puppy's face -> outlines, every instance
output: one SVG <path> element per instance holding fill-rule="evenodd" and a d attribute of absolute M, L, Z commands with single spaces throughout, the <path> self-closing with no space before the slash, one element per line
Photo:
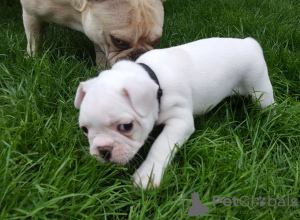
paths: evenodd
<path fill-rule="evenodd" d="M 162 0 L 103 0 L 99 1 L 93 0 L 89 0 L 86 12 L 85 20 L 83 22 L 85 34 L 96 44 L 98 44 L 105 53 L 110 64 L 111 65 L 120 60 L 136 60 L 140 55 L 153 48 L 159 41 L 162 35 L 162 31 L 164 16 Z"/>
<path fill-rule="evenodd" d="M 141 147 L 154 126 L 154 122 L 157 117 L 157 102 L 156 97 L 157 85 L 153 82 L 131 77 L 124 79 L 121 77 L 127 73 L 110 70 L 104 72 L 98 77 L 88 81 L 82 82 L 78 88 L 75 100 L 75 106 L 80 109 L 79 124 L 84 133 L 88 138 L 90 146 L 90 154 L 97 155 L 97 159 L 104 162 L 111 161 L 123 165 L 133 158 L 134 156 Z"/>

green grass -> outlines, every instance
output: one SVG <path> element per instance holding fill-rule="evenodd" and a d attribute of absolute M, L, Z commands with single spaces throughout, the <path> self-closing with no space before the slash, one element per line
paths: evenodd
<path fill-rule="evenodd" d="M 181 219 L 183 215 L 182 198 L 187 203 L 192 200 L 191 193 L 195 191 L 199 193 L 202 203 L 211 209 L 203 219 L 299 219 L 300 213 L 300 72 L 300 0 L 169 0 L 165 2 L 165 18 L 164 35 L 158 47 L 163 48 L 213 36 L 242 38 L 252 37 L 258 40 L 263 48 L 277 104 L 275 116 L 269 109 L 260 111 L 248 99 L 240 97 L 228 98 L 206 115 L 200 116 L 195 120 L 196 131 L 179 152 L 165 174 L 161 187 L 152 191 L 135 190 L 129 177 L 138 166 L 141 158 L 124 168 L 118 165 L 97 163 L 89 154 L 87 140 L 78 127 L 78 111 L 73 104 L 76 90 L 79 82 L 97 75 L 97 68 L 93 62 L 94 56 L 93 45 L 83 34 L 55 26 L 48 26 L 43 54 L 35 58 L 25 58 L 26 39 L 22 23 L 20 4 L 18 0 L 3 0 L 0 7 L 0 186 L 0 219 Z M 216 195 L 226 198 L 246 196 L 281 198 L 298 198 L 298 207 L 237 206 L 227 207 L 221 204 L 214 207 L 211 202 Z M 151 136 L 156 137 L 159 127 Z M 150 148 L 151 139 L 145 146 Z"/>

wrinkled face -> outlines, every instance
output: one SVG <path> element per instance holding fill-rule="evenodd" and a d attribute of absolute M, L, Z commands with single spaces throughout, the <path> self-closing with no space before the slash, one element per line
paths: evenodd
<path fill-rule="evenodd" d="M 107 85 L 100 82 L 96 82 L 84 93 L 84 97 L 80 106 L 79 125 L 84 133 L 88 138 L 90 146 L 90 153 L 93 155 L 97 155 L 97 160 L 106 162 L 111 161 L 123 165 L 133 158 L 134 156 L 144 143 L 152 129 L 154 125 L 154 119 L 153 114 L 148 114 L 143 116 L 139 115 L 134 107 L 135 103 L 133 103 L 129 94 L 125 88 L 114 84 Z M 80 87 L 79 87 L 76 98 L 80 97 Z"/>
<path fill-rule="evenodd" d="M 83 23 L 85 34 L 96 44 L 98 44 L 106 55 L 107 59 L 111 65 L 120 60 L 135 60 L 142 54 L 152 49 L 159 41 L 162 35 L 162 30 L 164 17 L 164 13 L 162 3 L 160 0 L 145 0 L 141 1 L 123 0 L 111 0 L 109 1 L 102 1 L 89 3 L 86 17 Z M 132 4 L 133 1 L 137 4 Z"/>

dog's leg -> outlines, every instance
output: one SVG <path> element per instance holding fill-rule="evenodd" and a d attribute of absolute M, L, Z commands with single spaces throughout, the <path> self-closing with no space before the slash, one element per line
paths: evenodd
<path fill-rule="evenodd" d="M 273 87 L 272 86 L 269 78 L 267 74 L 266 74 L 260 82 L 258 86 L 257 84 L 255 87 L 255 96 L 252 96 L 252 101 L 255 102 L 258 98 L 260 102 L 260 104 L 259 102 L 261 108 L 265 108 L 270 105 L 274 103 Z"/>
<path fill-rule="evenodd" d="M 169 119 L 162 132 L 158 137 L 152 146 L 145 161 L 143 163 L 134 174 L 133 178 L 135 182 L 134 187 L 140 187 L 146 189 L 149 183 L 149 187 L 153 186 L 158 187 L 159 186 L 165 169 L 176 152 L 176 146 L 181 147 L 194 131 L 194 121 L 193 116 L 189 113 L 186 112 L 182 115 L 186 118 L 179 118 Z"/>
<path fill-rule="evenodd" d="M 258 100 L 259 100 L 259 106 L 263 109 L 274 103 L 273 91 L 272 90 L 268 90 L 268 92 L 260 92 L 263 91 L 267 91 L 265 90 L 254 90 L 256 91 L 252 93 L 254 93 L 251 98 L 254 103 Z"/>
<path fill-rule="evenodd" d="M 45 23 L 40 21 L 35 17 L 30 15 L 23 9 L 23 21 L 26 35 L 27 41 L 27 50 L 28 54 L 34 56 L 37 48 L 39 53 L 40 51 L 41 53 L 42 45 L 42 38 L 43 32 L 45 25 Z"/>
<path fill-rule="evenodd" d="M 248 90 L 247 92 L 252 95 L 251 98 L 254 103 L 258 100 L 259 100 L 259 104 L 262 109 L 274 103 L 273 89 L 269 78 L 268 73 L 267 67 L 266 66 L 264 71 L 259 78 L 249 80 L 248 84 L 246 89 Z"/>
<path fill-rule="evenodd" d="M 97 64 L 99 69 L 104 69 L 110 67 L 109 63 L 108 62 L 105 54 L 101 49 L 99 45 L 95 44 L 94 43 L 94 47 L 96 56 L 96 64 Z"/>

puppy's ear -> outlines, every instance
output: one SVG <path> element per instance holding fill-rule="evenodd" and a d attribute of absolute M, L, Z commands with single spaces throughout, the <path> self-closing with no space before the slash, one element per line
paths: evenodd
<path fill-rule="evenodd" d="M 83 9 L 85 9 L 87 4 L 87 0 L 72 0 L 71 3 L 72 6 L 77 10 L 81 12 L 85 10 Z"/>
<path fill-rule="evenodd" d="M 77 109 L 80 109 L 80 106 L 89 87 L 95 82 L 96 78 L 94 78 L 89 80 L 88 80 L 84 82 L 82 82 L 80 83 L 76 93 L 74 104 Z"/>
<path fill-rule="evenodd" d="M 156 103 L 158 102 L 156 97 L 157 97 L 158 86 L 154 81 L 150 80 L 140 79 L 132 77 L 133 78 L 126 78 L 124 81 L 124 85 L 122 91 L 124 95 L 128 97 L 134 109 L 141 117 L 145 117 L 148 113 L 152 111 L 155 106 L 157 106 Z"/>

